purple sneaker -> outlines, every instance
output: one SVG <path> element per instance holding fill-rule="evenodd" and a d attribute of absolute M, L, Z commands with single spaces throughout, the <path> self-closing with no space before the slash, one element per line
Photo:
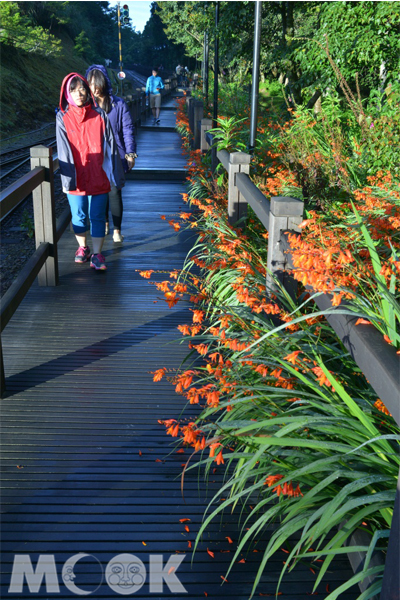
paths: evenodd
<path fill-rule="evenodd" d="M 97 270 L 106 270 L 107 268 L 106 264 L 105 263 L 105 257 L 100 253 L 98 254 L 92 254 L 90 262 L 90 267 L 91 267 Z"/>
<path fill-rule="evenodd" d="M 88 246 L 84 246 L 86 247 L 79 247 L 75 254 L 75 262 L 78 263 L 82 263 L 87 262 L 90 256 L 90 250 Z"/>

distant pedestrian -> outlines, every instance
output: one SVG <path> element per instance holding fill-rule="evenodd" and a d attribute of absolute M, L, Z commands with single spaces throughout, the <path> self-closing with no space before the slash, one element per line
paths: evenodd
<path fill-rule="evenodd" d="M 136 145 L 134 127 L 128 107 L 124 100 L 112 94 L 112 86 L 106 68 L 102 65 L 91 65 L 86 72 L 86 76 L 91 90 L 97 103 L 106 113 L 109 119 L 115 138 L 119 153 L 125 173 L 129 171 L 134 167 L 137 156 L 136 151 Z M 123 209 L 122 190 L 111 184 L 111 190 L 109 194 L 109 201 L 106 208 L 106 235 L 108 232 L 108 216 L 110 207 L 114 227 L 113 234 L 113 241 L 117 243 L 123 241 L 123 236 L 121 232 Z"/>
<path fill-rule="evenodd" d="M 182 83 L 182 72 L 183 68 L 179 63 L 176 68 L 177 81 L 178 85 L 181 85 Z"/>
<path fill-rule="evenodd" d="M 60 110 L 56 117 L 57 149 L 63 190 L 67 195 L 71 210 L 73 228 L 79 247 L 75 255 L 75 263 L 86 263 L 90 256 L 90 266 L 97 270 L 106 270 L 105 259 L 101 253 L 105 234 L 105 209 L 111 182 L 120 189 L 124 184 L 124 175 L 113 133 L 107 116 L 103 110 L 95 106 L 88 83 L 85 78 L 77 73 L 71 73 L 63 79 L 60 94 Z M 91 254 L 87 241 L 88 220 L 89 221 L 93 247 L 93 254 Z"/>
<path fill-rule="evenodd" d="M 152 110 L 153 116 L 153 125 L 160 123 L 160 119 L 161 97 L 161 90 L 165 87 L 161 78 L 158 74 L 158 68 L 154 67 L 152 71 L 152 75 L 147 79 L 146 88 L 146 95 L 150 97 L 150 106 Z"/>

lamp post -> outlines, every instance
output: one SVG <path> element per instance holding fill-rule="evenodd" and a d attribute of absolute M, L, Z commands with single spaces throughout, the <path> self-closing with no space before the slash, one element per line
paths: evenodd
<path fill-rule="evenodd" d="M 218 31 L 219 19 L 219 4 L 218 0 L 217 0 L 215 8 L 215 31 L 214 54 L 214 91 L 213 114 L 213 128 L 217 127 L 218 107 L 218 84 L 219 62 L 219 35 Z"/>
<path fill-rule="evenodd" d="M 209 40 L 208 31 L 204 31 L 204 39 L 203 62 L 203 93 L 205 100 L 205 104 L 207 110 L 208 107 L 208 102 L 209 80 Z"/>
<path fill-rule="evenodd" d="M 218 110 L 218 84 L 219 62 L 219 36 L 218 32 L 219 18 L 219 4 L 218 0 L 217 0 L 215 4 L 215 31 L 214 54 L 214 89 L 213 112 L 213 116 L 212 127 L 215 128 L 217 127 Z M 216 170 L 218 162 L 217 155 L 217 148 L 213 145 L 211 153 L 211 165 L 213 173 Z"/>
<path fill-rule="evenodd" d="M 118 2 L 117 5 L 118 23 L 118 27 L 119 47 L 119 70 L 121 73 L 123 69 L 122 56 L 122 48 L 121 27 L 121 17 L 120 2 Z M 121 79 L 121 97 L 123 94 L 123 84 Z"/>
<path fill-rule="evenodd" d="M 251 115 L 250 128 L 249 153 L 252 154 L 255 148 L 257 129 L 258 106 L 259 96 L 259 82 L 260 60 L 261 19 L 262 2 L 258 0 L 256 0 L 255 5 L 254 41 L 253 48 L 253 66 L 251 100 Z"/>

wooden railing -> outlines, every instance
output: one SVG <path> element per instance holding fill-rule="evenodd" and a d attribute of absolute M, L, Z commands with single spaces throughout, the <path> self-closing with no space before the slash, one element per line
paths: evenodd
<path fill-rule="evenodd" d="M 268 248 L 266 285 L 267 291 L 273 291 L 276 276 L 290 293 L 294 293 L 294 281 L 289 272 L 292 266 L 290 246 L 288 242 L 288 233 L 299 233 L 299 225 L 303 219 L 303 202 L 297 199 L 288 197 L 273 197 L 269 199 L 261 192 L 249 177 L 251 155 L 240 152 L 230 153 L 225 150 L 217 151 L 217 158 L 228 173 L 228 221 L 232 224 L 237 224 L 246 214 L 249 205 L 268 232 Z M 338 336 L 399 426 L 400 424 L 400 357 L 393 346 L 386 343 L 378 330 L 368 325 L 355 325 L 357 318 L 340 314 L 332 305 L 331 296 L 326 293 L 315 296 L 315 301 L 320 310 L 327 311 L 326 318 Z M 380 600 L 399 600 L 400 589 L 399 566 L 400 522 L 400 473 L 399 475 L 392 523 Z M 203 103 L 188 97 L 188 116 L 193 138 L 193 147 L 205 151 L 212 147 L 215 141 L 212 134 L 207 131 L 211 128 L 211 120 L 202 119 Z M 365 553 L 351 553 L 347 554 L 354 572 L 361 572 L 366 557 Z M 363 530 L 354 533 L 350 541 L 351 545 L 369 545 L 370 539 L 365 539 L 366 534 Z M 377 552 L 373 556 L 371 566 L 383 564 L 383 555 Z M 373 578 L 367 577 L 359 585 L 362 592 L 371 585 Z M 371 600 L 379 600 L 375 595 Z"/>

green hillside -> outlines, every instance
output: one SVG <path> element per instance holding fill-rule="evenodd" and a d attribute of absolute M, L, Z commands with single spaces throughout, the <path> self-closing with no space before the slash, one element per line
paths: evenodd
<path fill-rule="evenodd" d="M 55 58 L 31 53 L 9 46 L 2 46 L 0 85 L 1 92 L 0 99 L 1 134 L 9 134 L 13 132 L 18 133 L 27 129 L 32 129 L 44 122 L 49 122 L 55 118 L 55 108 L 59 103 L 60 86 L 63 79 L 69 72 L 77 71 L 81 73 L 85 72 L 87 65 L 85 61 L 74 53 L 72 40 L 64 39 L 62 55 Z"/>

